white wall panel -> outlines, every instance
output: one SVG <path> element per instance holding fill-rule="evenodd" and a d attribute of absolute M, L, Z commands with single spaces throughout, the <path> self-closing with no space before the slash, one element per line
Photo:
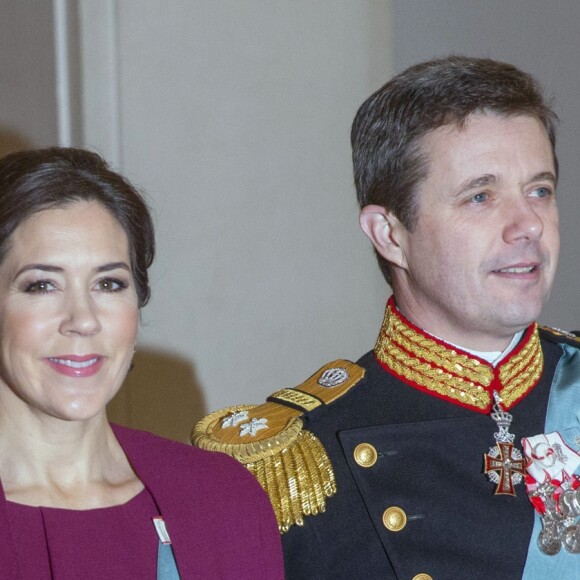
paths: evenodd
<path fill-rule="evenodd" d="M 350 163 L 349 128 L 357 106 L 390 73 L 388 3 L 341 0 L 278 2 L 220 0 L 210 1 L 108 0 L 98 5 L 87 0 L 81 3 L 81 44 L 83 48 L 84 143 L 103 152 L 150 194 L 159 233 L 159 256 L 152 273 L 153 299 L 145 310 L 136 366 L 121 397 L 112 405 L 112 415 L 121 421 L 179 438 L 185 438 L 192 422 L 211 409 L 244 401 L 261 401 L 274 389 L 300 382 L 330 358 L 357 357 L 373 345 L 387 293 L 367 243 L 359 231 Z"/>

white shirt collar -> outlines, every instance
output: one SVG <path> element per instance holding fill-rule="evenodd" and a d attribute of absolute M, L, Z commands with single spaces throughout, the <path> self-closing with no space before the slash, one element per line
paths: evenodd
<path fill-rule="evenodd" d="M 508 346 L 502 351 L 479 351 L 471 349 L 452 343 L 447 343 L 466 352 L 484 360 L 494 367 L 516 347 L 525 332 L 522 330 L 514 335 Z"/>

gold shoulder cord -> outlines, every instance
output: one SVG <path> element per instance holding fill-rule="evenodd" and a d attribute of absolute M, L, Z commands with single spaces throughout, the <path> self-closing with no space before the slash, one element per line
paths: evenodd
<path fill-rule="evenodd" d="M 226 408 L 208 415 L 194 426 L 191 437 L 192 443 L 202 449 L 224 452 L 234 457 L 252 472 L 270 497 L 281 533 L 286 532 L 293 524 L 304 525 L 303 517 L 325 511 L 326 498 L 336 494 L 336 484 L 332 465 L 322 444 L 312 433 L 304 429 L 300 417 L 304 413 L 334 401 L 346 393 L 363 378 L 365 370 L 353 363 L 345 360 L 337 360 L 326 365 L 298 387 L 282 389 L 272 394 L 263 405 L 243 405 Z"/>

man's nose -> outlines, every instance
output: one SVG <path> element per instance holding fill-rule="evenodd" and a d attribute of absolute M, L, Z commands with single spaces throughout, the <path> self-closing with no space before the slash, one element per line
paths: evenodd
<path fill-rule="evenodd" d="M 522 241 L 536 241 L 540 239 L 544 230 L 544 224 L 542 219 L 530 201 L 526 198 L 519 196 L 505 208 L 505 216 L 506 220 L 503 235 L 505 243 L 512 243 Z"/>

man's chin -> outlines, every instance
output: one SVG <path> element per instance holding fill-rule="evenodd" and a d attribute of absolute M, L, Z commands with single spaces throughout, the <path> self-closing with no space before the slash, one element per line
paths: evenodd
<path fill-rule="evenodd" d="M 498 320 L 499 324 L 502 328 L 507 329 L 513 334 L 521 331 L 527 328 L 537 320 L 541 312 L 542 307 L 521 309 L 521 307 L 508 310 L 502 309 L 503 313 L 499 313 Z"/>

